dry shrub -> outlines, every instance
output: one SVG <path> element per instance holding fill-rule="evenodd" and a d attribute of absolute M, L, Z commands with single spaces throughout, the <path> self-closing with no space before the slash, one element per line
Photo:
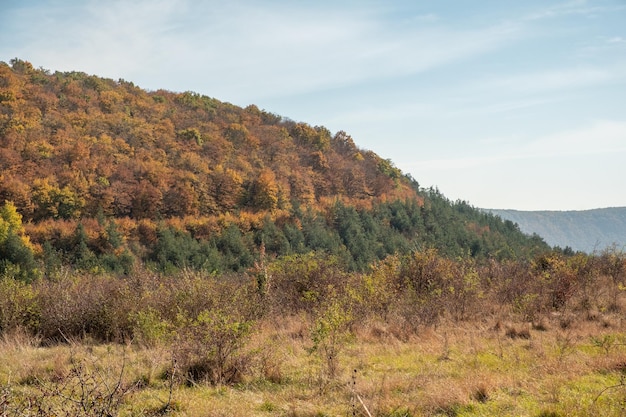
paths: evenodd
<path fill-rule="evenodd" d="M 235 281 L 209 279 L 212 291 L 203 294 L 203 299 L 210 299 L 211 308 L 195 313 L 196 303 L 189 302 L 187 311 L 181 309 L 175 321 L 176 335 L 173 346 L 173 353 L 185 383 L 194 385 L 199 382 L 208 382 L 212 384 L 230 384 L 240 382 L 252 366 L 253 355 L 244 349 L 251 335 L 258 312 L 258 299 L 253 285 Z"/>
<path fill-rule="evenodd" d="M 594 309 L 588 309 L 587 311 L 586 309 L 585 319 L 588 321 L 592 322 L 596 322 L 600 320 L 602 316 L 602 314 L 598 311 Z"/>
<path fill-rule="evenodd" d="M 115 353 L 104 355 L 95 355 L 92 349 L 70 342 L 69 355 L 62 354 L 54 357 L 54 370 L 50 370 L 49 365 L 36 362 L 27 362 L 28 369 L 18 381 L 21 387 L 13 386 L 11 381 L 6 386 L 0 387 L 0 416 L 109 416 L 118 415 L 127 397 L 135 391 L 136 385 L 127 380 L 125 352 L 122 358 Z"/>
<path fill-rule="evenodd" d="M 446 289 L 455 272 L 455 263 L 438 255 L 436 250 L 432 249 L 422 252 L 415 252 L 404 259 L 398 277 L 400 286 L 403 290 L 398 302 L 398 310 L 408 326 L 413 326 L 416 333 L 418 325 L 433 325 L 438 323 L 446 307 L 444 301 Z"/>
<path fill-rule="evenodd" d="M 357 323 L 351 327 L 357 340 L 369 343 L 378 343 L 383 342 L 389 344 L 394 344 L 398 342 L 398 338 L 396 338 L 393 331 L 392 332 L 393 323 L 386 323 L 375 319 Z"/>
<path fill-rule="evenodd" d="M 180 318 L 182 322 L 178 330 L 178 336 L 174 345 L 174 356 L 180 369 L 185 382 L 192 385 L 204 381 L 214 384 L 230 384 L 240 382 L 250 366 L 250 358 L 242 351 L 251 330 L 251 323 L 237 320 L 233 315 L 213 310 L 215 311 L 205 311 L 193 319 Z"/>
<path fill-rule="evenodd" d="M 0 350 L 15 350 L 19 351 L 27 349 L 32 349 L 41 345 L 41 337 L 32 333 L 30 330 L 23 327 L 15 327 L 2 333 L 0 340 Z"/>
<path fill-rule="evenodd" d="M 132 324 L 130 320 L 130 314 L 136 307 L 136 296 L 129 287 L 127 281 L 107 275 L 77 275 L 66 277 L 57 281 L 41 281 L 36 284 L 37 302 L 41 310 L 41 316 L 38 330 L 44 339 L 62 341 L 66 338 L 83 337 L 87 336 L 99 341 L 120 341 L 132 334 Z"/>
<path fill-rule="evenodd" d="M 540 331 L 548 331 L 550 327 L 548 321 L 545 317 L 541 317 L 536 321 L 532 323 L 532 326 L 533 330 Z"/>
<path fill-rule="evenodd" d="M 375 341 L 385 340 L 389 338 L 389 332 L 386 327 L 385 325 L 378 323 L 374 323 L 369 326 L 369 334 Z"/>
<path fill-rule="evenodd" d="M 164 277 L 139 269 L 133 277 L 121 278 L 109 275 L 68 275 L 55 280 L 41 280 L 33 285 L 34 303 L 40 317 L 35 331 L 48 342 L 62 341 L 66 338 L 88 337 L 96 341 L 122 341 L 134 338 L 149 346 L 168 340 L 171 327 L 176 324 L 179 317 L 196 317 L 204 311 L 211 311 L 233 303 L 239 303 L 239 312 L 248 318 L 259 314 L 259 303 L 252 282 L 241 277 L 216 277 L 203 273 L 184 270 L 177 275 Z M 240 294 L 241 298 L 235 300 L 232 294 Z"/>
<path fill-rule="evenodd" d="M 285 360 L 285 353 L 282 347 L 286 345 L 289 341 L 290 336 L 280 328 L 279 320 L 270 322 L 266 320 L 257 323 L 256 330 L 251 336 L 250 340 L 246 347 L 249 356 L 253 356 L 254 360 L 251 367 L 255 375 L 264 380 L 276 384 L 280 384 L 284 382 L 285 378 L 283 371 L 283 367 Z"/>
<path fill-rule="evenodd" d="M 420 324 L 410 321 L 411 314 L 407 316 L 401 316 L 396 318 L 395 315 L 390 316 L 388 327 L 388 331 L 392 337 L 402 342 L 408 342 L 412 338 L 418 334 L 420 329 Z M 405 309 L 405 313 L 408 313 L 409 311 Z"/>
<path fill-rule="evenodd" d="M 484 302 L 486 289 L 488 285 L 484 280 L 480 270 L 473 259 L 469 258 L 455 262 L 450 268 L 452 272 L 448 278 L 446 283 L 442 290 L 446 316 L 456 321 L 464 321 L 484 316 L 488 310 Z"/>
<path fill-rule="evenodd" d="M 575 324 L 576 320 L 576 316 L 575 316 L 571 314 L 566 314 L 568 315 L 563 315 L 559 316 L 559 318 L 558 323 L 560 328 L 564 330 L 570 328 Z"/>
<path fill-rule="evenodd" d="M 505 330 L 505 335 L 512 339 L 526 339 L 526 340 L 531 338 L 531 334 L 528 326 L 519 327 L 511 325 L 508 325 Z"/>
<path fill-rule="evenodd" d="M 487 386 L 483 383 L 482 383 L 477 386 L 474 389 L 471 394 L 472 399 L 481 403 L 486 403 L 489 399 L 490 398 L 489 394 L 489 390 Z"/>
<path fill-rule="evenodd" d="M 294 315 L 281 317 L 275 316 L 266 317 L 270 320 L 264 320 L 263 323 L 269 323 L 270 328 L 266 331 L 275 336 L 272 337 L 281 337 L 290 339 L 296 341 L 303 341 L 310 334 L 310 324 L 301 316 L 295 316 Z"/>
<path fill-rule="evenodd" d="M 312 253 L 292 255 L 283 257 L 269 265 L 267 269 L 266 295 L 264 301 L 268 311 L 279 316 L 293 315 L 303 312 L 311 313 L 329 296 L 329 292 L 337 292 L 345 294 L 346 274 L 342 269 L 337 258 L 323 254 Z"/>
<path fill-rule="evenodd" d="M 284 382 L 284 375 L 282 369 L 283 358 L 282 360 L 274 349 L 268 347 L 259 351 L 259 355 L 257 362 L 259 366 L 262 377 L 267 381 L 277 384 Z"/>
<path fill-rule="evenodd" d="M 600 322 L 601 327 L 606 328 L 619 328 L 620 324 L 621 318 L 618 317 L 604 316 Z"/>

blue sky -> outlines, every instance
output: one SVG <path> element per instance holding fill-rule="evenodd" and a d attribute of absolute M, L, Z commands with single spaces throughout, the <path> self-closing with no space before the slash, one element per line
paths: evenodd
<path fill-rule="evenodd" d="M 361 148 L 371 149 L 411 175 L 424 187 L 437 186 L 450 200 L 462 199 L 477 207 L 531 210 L 575 210 L 626 205 L 626 0 L 551 1 L 229 1 L 156 0 L 140 1 L 53 1 L 5 0 L 0 3 L 0 60 L 7 62 L 15 56 L 29 61 L 36 67 L 64 71 L 76 70 L 114 79 L 122 78 L 148 90 L 193 91 L 241 106 L 250 104 L 295 120 L 348 132 Z"/>

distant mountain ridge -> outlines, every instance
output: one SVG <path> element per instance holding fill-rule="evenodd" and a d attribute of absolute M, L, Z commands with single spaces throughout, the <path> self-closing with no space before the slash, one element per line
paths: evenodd
<path fill-rule="evenodd" d="M 562 248 L 568 246 L 575 250 L 589 252 L 599 251 L 614 244 L 620 248 L 626 246 L 626 207 L 613 207 L 579 211 L 529 211 L 490 209 L 485 210 L 504 219 L 517 223 L 521 231 L 528 234 L 536 233 L 552 246 L 558 246 Z"/>

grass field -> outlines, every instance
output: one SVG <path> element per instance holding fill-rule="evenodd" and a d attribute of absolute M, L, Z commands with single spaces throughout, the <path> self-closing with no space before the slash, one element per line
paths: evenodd
<path fill-rule="evenodd" d="M 244 349 L 247 373 L 231 385 L 186 381 L 173 359 L 169 344 L 98 344 L 83 340 L 45 347 L 24 332 L 14 331 L 4 335 L 0 344 L 0 415 L 88 415 L 257 416 L 480 416 L 626 416 L 626 339 L 622 314 L 606 313 L 583 317 L 558 315 L 548 316 L 539 324 L 505 322 L 494 317 L 482 321 L 443 323 L 411 334 L 389 324 L 365 323 L 354 326 L 334 350 L 336 357 L 328 359 L 323 350 L 313 350 L 312 327 L 306 319 L 297 317 L 262 323 L 256 327 Z"/>

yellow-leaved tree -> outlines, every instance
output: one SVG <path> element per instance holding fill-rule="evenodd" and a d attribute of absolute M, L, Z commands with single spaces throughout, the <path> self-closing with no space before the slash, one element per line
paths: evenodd
<path fill-rule="evenodd" d="M 37 272 L 33 252 L 33 248 L 28 238 L 25 234 L 22 222 L 22 216 L 18 213 L 14 204 L 10 201 L 6 201 L 0 209 L 0 276 L 11 276 L 15 278 L 30 280 L 37 276 Z"/>

